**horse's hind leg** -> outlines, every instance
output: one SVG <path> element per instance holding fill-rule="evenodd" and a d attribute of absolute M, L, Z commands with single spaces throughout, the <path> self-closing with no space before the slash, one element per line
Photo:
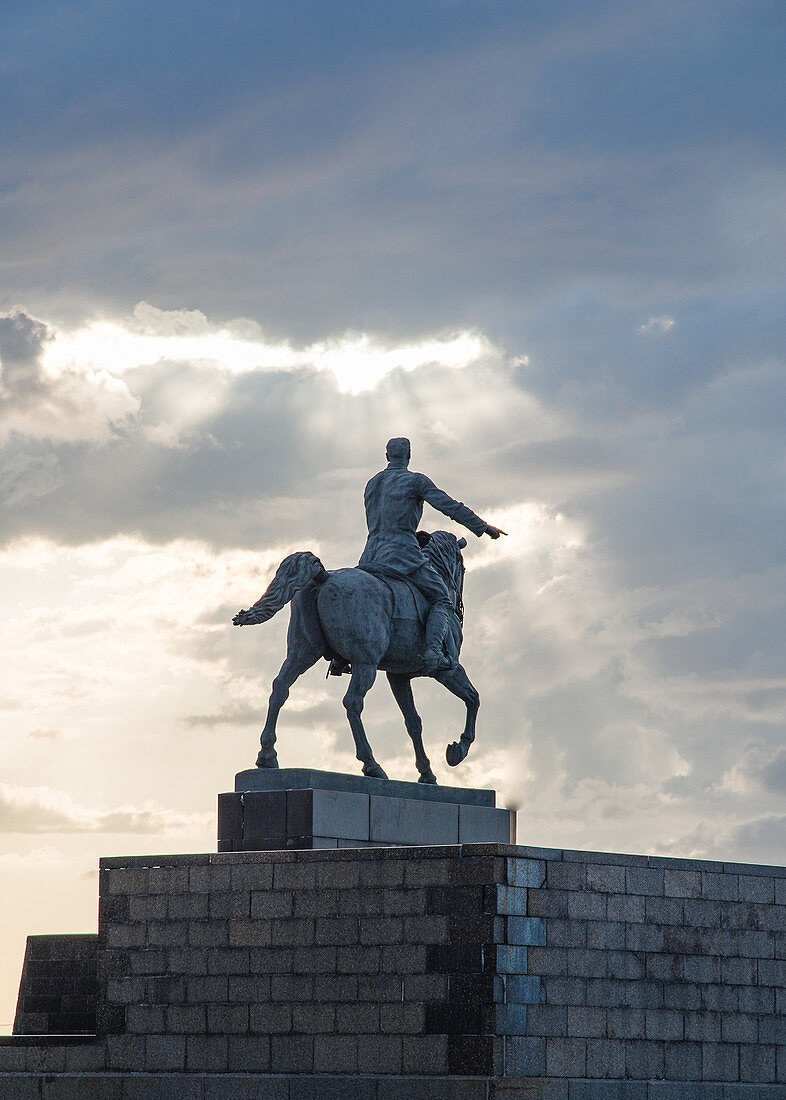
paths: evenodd
<path fill-rule="evenodd" d="M 410 678 L 404 675 L 388 672 L 387 677 L 394 697 L 403 715 L 406 728 L 413 742 L 416 766 L 419 773 L 419 782 L 433 784 L 437 782 L 436 778 L 431 768 L 429 759 L 424 749 L 422 738 L 422 721 L 415 707 Z"/>
<path fill-rule="evenodd" d="M 308 648 L 288 652 L 279 672 L 273 682 L 265 725 L 260 738 L 261 748 L 255 765 L 260 768 L 275 768 L 279 767 L 275 746 L 277 720 L 281 709 L 288 698 L 290 689 L 298 677 L 314 665 L 321 655 L 317 650 Z"/>
<path fill-rule="evenodd" d="M 455 668 L 438 672 L 435 677 L 444 686 L 455 695 L 464 701 L 467 709 L 467 714 L 465 728 L 459 741 L 448 745 L 446 749 L 446 758 L 449 765 L 454 766 L 464 760 L 475 737 L 475 724 L 480 702 L 478 693 L 470 681 L 462 665 L 458 664 Z"/>
<path fill-rule="evenodd" d="M 387 779 L 386 773 L 376 761 L 366 736 L 361 717 L 365 696 L 373 684 L 376 676 L 376 668 L 373 664 L 353 662 L 350 685 L 343 701 L 356 746 L 356 756 L 363 764 L 362 773 L 369 777 Z"/>

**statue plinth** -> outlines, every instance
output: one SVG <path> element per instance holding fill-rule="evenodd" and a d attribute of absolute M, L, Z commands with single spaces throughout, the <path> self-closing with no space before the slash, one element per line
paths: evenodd
<path fill-rule="evenodd" d="M 236 774 L 235 791 L 218 795 L 218 852 L 300 849 L 515 842 L 515 812 L 495 807 L 495 792 L 371 778 L 310 769 L 251 769 Z"/>

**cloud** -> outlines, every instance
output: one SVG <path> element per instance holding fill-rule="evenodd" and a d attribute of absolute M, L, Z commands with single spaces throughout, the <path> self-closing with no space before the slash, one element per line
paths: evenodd
<path fill-rule="evenodd" d="M 125 806 L 114 809 L 81 806 L 64 792 L 44 787 L 26 787 L 0 783 L 0 832 L 32 834 L 79 833 L 150 834 L 187 832 L 206 825 L 208 815 L 184 814 L 151 805 L 140 807 Z"/>
<path fill-rule="evenodd" d="M 27 732 L 27 737 L 37 740 L 51 740 L 53 741 L 62 739 L 65 735 L 61 730 L 38 727 Z"/>
<path fill-rule="evenodd" d="M 228 705 L 224 712 L 212 714 L 192 714 L 184 717 L 183 722 L 187 725 L 193 727 L 204 727 L 212 729 L 217 726 L 258 725 L 260 721 L 260 708 L 247 704 L 237 704 Z"/>
<path fill-rule="evenodd" d="M 65 365 L 53 372 L 44 365 L 45 348 L 57 338 L 52 328 L 18 307 L 9 314 L 0 315 L 0 413 L 0 442 L 18 435 L 33 440 L 69 443 L 105 441 L 136 412 L 138 404 L 122 381 L 105 370 L 95 370 L 80 363 Z M 29 473 L 19 469 L 19 463 L 9 474 L 15 495 L 47 495 L 59 484 L 51 472 L 58 464 L 55 455 L 47 454 L 28 462 Z"/>
<path fill-rule="evenodd" d="M 647 322 L 639 326 L 639 332 L 644 335 L 662 335 L 672 331 L 677 323 L 674 318 L 663 314 L 662 316 L 650 317 Z"/>
<path fill-rule="evenodd" d="M 467 331 L 444 337 L 437 336 L 410 343 L 389 344 L 363 333 L 350 333 L 299 349 L 285 342 L 270 342 L 257 324 L 241 317 L 220 326 L 210 324 L 201 311 L 164 311 L 141 301 L 135 308 L 132 323 L 94 322 L 69 333 L 50 334 L 45 365 L 55 374 L 66 372 L 74 363 L 89 364 L 94 371 L 121 373 L 144 364 L 211 364 L 217 371 L 235 373 L 312 369 L 331 372 L 342 391 L 356 393 L 373 388 L 385 375 L 395 370 L 411 371 L 431 363 L 458 369 L 484 358 L 498 357 L 499 351 L 479 333 Z"/>

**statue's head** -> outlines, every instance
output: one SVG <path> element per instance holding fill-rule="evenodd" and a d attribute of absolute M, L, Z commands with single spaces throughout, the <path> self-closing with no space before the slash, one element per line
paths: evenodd
<path fill-rule="evenodd" d="M 386 449 L 386 456 L 389 461 L 401 462 L 403 465 L 407 465 L 410 459 L 411 453 L 410 440 L 404 437 L 395 437 L 388 441 Z"/>

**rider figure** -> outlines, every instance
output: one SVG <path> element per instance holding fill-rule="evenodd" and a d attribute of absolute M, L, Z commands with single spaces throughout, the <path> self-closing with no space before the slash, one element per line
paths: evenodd
<path fill-rule="evenodd" d="M 393 438 L 387 443 L 386 454 L 388 465 L 367 483 L 364 500 L 369 535 L 359 565 L 385 566 L 405 575 L 425 596 L 430 606 L 426 627 L 425 670 L 429 675 L 452 666 L 443 651 L 443 642 L 453 608 L 446 585 L 421 549 L 416 536 L 425 501 L 445 515 L 466 527 L 478 537 L 487 534 L 494 539 L 505 533 L 489 524 L 464 505 L 441 490 L 425 475 L 409 470 L 410 442 L 405 438 Z"/>

